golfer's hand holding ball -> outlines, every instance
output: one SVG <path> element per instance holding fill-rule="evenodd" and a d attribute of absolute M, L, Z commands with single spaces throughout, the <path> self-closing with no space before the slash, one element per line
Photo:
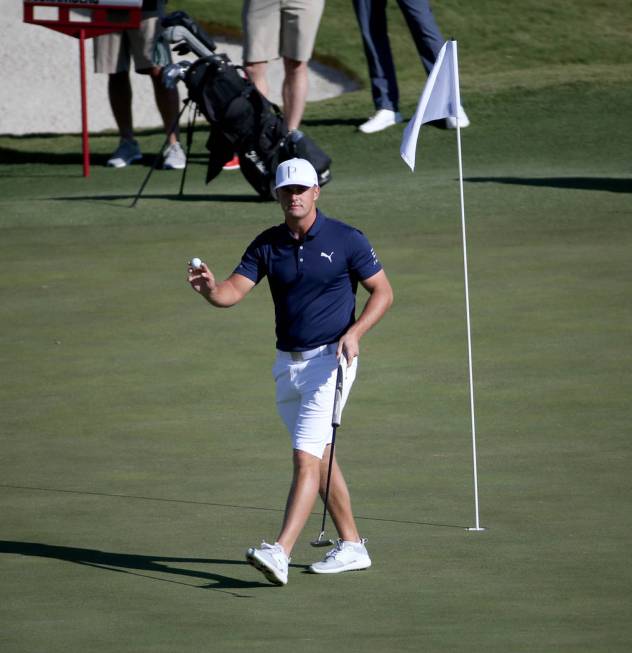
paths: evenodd
<path fill-rule="evenodd" d="M 215 290 L 216 284 L 214 276 L 205 263 L 195 256 L 190 262 L 188 268 L 188 281 L 193 289 L 204 297 L 208 299 L 211 293 Z"/>

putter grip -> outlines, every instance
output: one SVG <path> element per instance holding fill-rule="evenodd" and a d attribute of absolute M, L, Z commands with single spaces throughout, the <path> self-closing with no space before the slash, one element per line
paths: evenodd
<path fill-rule="evenodd" d="M 344 372 L 343 365 L 341 362 L 338 366 L 335 391 L 332 419 L 332 426 L 337 427 L 341 425 L 342 398 L 343 384 Z"/>

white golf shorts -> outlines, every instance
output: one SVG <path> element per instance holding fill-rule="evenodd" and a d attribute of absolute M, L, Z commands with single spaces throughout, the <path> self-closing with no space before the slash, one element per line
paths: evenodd
<path fill-rule="evenodd" d="M 273 376 L 275 380 L 277 409 L 290 434 L 293 449 L 304 451 L 322 459 L 326 446 L 332 442 L 333 429 L 331 425 L 338 364 L 336 356 L 336 344 L 322 346 L 300 354 L 278 351 L 273 368 Z M 343 409 L 356 376 L 358 360 L 356 356 L 348 368 L 344 363 L 345 374 L 343 383 L 342 404 Z M 296 360 L 300 356 L 305 360 Z"/>

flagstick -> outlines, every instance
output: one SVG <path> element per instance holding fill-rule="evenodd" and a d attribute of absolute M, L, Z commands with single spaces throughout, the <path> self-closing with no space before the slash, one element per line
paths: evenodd
<path fill-rule="evenodd" d="M 459 120 L 460 98 L 460 88 L 458 72 L 457 42 L 453 40 L 454 55 L 453 60 L 455 80 L 457 141 L 459 174 L 461 216 L 463 251 L 464 273 L 467 330 L 470 403 L 472 442 L 475 519 L 475 526 L 467 529 L 469 531 L 483 531 L 486 529 L 480 526 L 479 511 L 478 481 L 477 464 L 476 433 L 474 391 L 470 310 L 468 272 L 467 244 L 465 218 L 461 139 L 461 132 Z"/>
<path fill-rule="evenodd" d="M 475 512 L 475 527 L 468 528 L 469 531 L 484 531 L 485 529 L 480 526 L 479 511 L 476 435 L 473 372 L 471 330 L 468 273 L 467 245 L 465 219 L 462 162 L 460 129 L 458 115 L 457 117 L 457 135 L 459 172 L 462 235 L 466 309 L 468 353 L 469 384 L 472 439 L 473 465 Z"/>
<path fill-rule="evenodd" d="M 479 510 L 475 415 L 470 310 L 464 200 L 460 125 L 459 121 L 460 99 L 457 48 L 457 42 L 453 39 L 443 45 L 421 95 L 414 115 L 404 131 L 400 152 L 405 163 L 414 171 L 415 165 L 415 153 L 420 127 L 426 122 L 447 117 L 456 116 L 461 212 L 467 329 L 470 400 L 475 508 L 475 527 L 468 528 L 469 531 L 485 531 L 480 525 Z M 450 70 L 449 63 L 450 59 L 452 65 Z"/>

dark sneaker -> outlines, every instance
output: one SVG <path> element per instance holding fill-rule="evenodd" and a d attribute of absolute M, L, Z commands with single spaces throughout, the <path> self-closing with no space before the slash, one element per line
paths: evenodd
<path fill-rule="evenodd" d="M 121 140 L 119 145 L 107 162 L 107 166 L 118 168 L 126 167 L 135 161 L 142 160 L 142 153 L 136 140 Z"/>

